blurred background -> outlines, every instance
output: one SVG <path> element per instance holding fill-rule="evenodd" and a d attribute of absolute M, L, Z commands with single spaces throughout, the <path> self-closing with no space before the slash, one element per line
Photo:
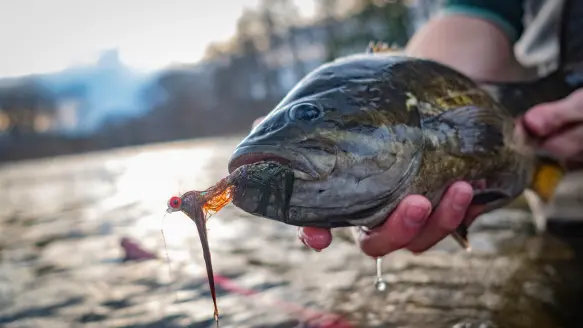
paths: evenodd
<path fill-rule="evenodd" d="M 371 39 L 403 46 L 415 28 L 428 18 L 438 5 L 437 1 L 319 0 L 253 0 L 209 2 L 175 1 L 170 4 L 153 1 L 103 1 L 82 3 L 64 0 L 44 1 L 4 2 L 0 19 L 4 27 L 0 34 L 3 46 L 0 67 L 0 160 L 4 161 L 83 152 L 125 146 L 182 139 L 240 133 L 246 132 L 255 118 L 268 112 L 300 78 L 323 62 L 341 55 L 363 52 Z"/>
<path fill-rule="evenodd" d="M 149 0 L 49 1 L 0 1 L 0 283 L 0 327 L 16 328 L 87 327 L 216 327 L 197 228 L 182 214 L 164 215 L 168 198 L 192 189 L 204 190 L 227 174 L 227 158 L 258 116 L 266 114 L 307 72 L 335 57 L 363 51 L 372 39 L 403 47 L 414 31 L 439 9 L 440 1 L 322 0 L 159 1 Z M 389 286 L 383 293 L 374 289 L 375 262 L 362 254 L 345 231 L 335 231 L 335 242 L 322 253 L 313 252 L 296 239 L 296 228 L 251 216 L 230 205 L 208 220 L 208 232 L 217 286 L 221 327 L 256 328 L 459 327 L 565 327 L 580 321 L 583 290 L 580 240 L 536 234 L 529 212 L 519 206 L 490 213 L 473 224 L 471 232 L 472 254 L 465 253 L 449 238 L 421 255 L 398 250 L 383 259 L 382 273 Z M 573 194 L 577 186 L 563 185 L 560 193 Z M 560 209 L 570 209 L 570 203 L 555 202 Z M 580 207 L 566 216 L 580 217 Z"/>

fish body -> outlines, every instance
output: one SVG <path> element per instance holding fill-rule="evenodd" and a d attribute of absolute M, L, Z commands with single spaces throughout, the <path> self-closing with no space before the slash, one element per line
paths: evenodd
<path fill-rule="evenodd" d="M 292 225 L 330 228 L 352 226 L 375 227 L 382 224 L 405 196 L 411 194 L 425 195 L 435 206 L 450 183 L 461 180 L 473 182 L 475 186 L 474 203 L 484 204 L 490 209 L 501 207 L 521 195 L 526 188 L 532 188 L 542 163 L 536 155 L 534 146 L 527 132 L 515 128 L 515 119 L 509 110 L 473 81 L 459 72 L 433 61 L 409 57 L 398 53 L 377 51 L 344 57 L 320 66 L 303 78 L 250 134 L 236 148 L 229 162 L 229 173 L 244 165 L 264 161 L 271 161 L 292 167 L 295 177 L 292 190 L 285 198 L 287 210 L 277 211 L 266 208 L 257 212 L 256 200 L 242 196 L 233 199 L 235 205 L 248 212 Z"/>

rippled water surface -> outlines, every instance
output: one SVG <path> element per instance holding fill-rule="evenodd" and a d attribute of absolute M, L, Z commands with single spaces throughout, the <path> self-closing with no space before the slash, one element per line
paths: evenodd
<path fill-rule="evenodd" d="M 196 227 L 182 214 L 167 215 L 163 222 L 171 268 L 166 262 L 166 251 L 160 232 L 167 199 L 172 195 L 192 189 L 204 189 L 225 175 L 227 160 L 239 138 L 220 138 L 140 147 L 83 155 L 17 163 L 0 167 L 0 327 L 213 327 L 212 308 Z M 453 241 L 447 239 L 431 251 L 416 256 L 406 252 L 397 252 L 383 259 L 384 278 L 390 284 L 383 294 L 373 288 L 375 276 L 374 261 L 361 254 L 343 231 L 339 231 L 332 247 L 320 253 L 310 251 L 297 241 L 295 227 L 249 216 L 230 205 L 226 209 L 212 217 L 208 224 L 211 249 L 219 288 L 218 299 L 222 327 L 507 327 L 578 327 L 583 317 L 582 248 L 575 239 L 536 235 L 529 214 L 518 209 L 500 210 L 483 217 L 472 229 L 471 242 L 475 252 L 468 254 L 459 250 Z M 119 245 L 121 237 L 131 237 L 159 255 L 160 259 L 140 262 L 122 262 L 123 253 Z"/>

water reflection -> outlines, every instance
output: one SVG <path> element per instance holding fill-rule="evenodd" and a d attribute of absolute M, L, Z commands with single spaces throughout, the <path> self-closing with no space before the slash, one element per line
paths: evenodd
<path fill-rule="evenodd" d="M 583 306 L 583 263 L 582 259 L 583 243 L 580 237 L 575 239 L 563 236 L 558 237 L 550 233 L 535 239 L 530 240 L 526 245 L 529 249 L 523 255 L 517 254 L 517 261 L 520 261 L 520 265 L 503 287 L 502 294 L 507 301 L 495 314 L 494 319 L 507 327 L 579 327 L 583 319 L 583 314 L 580 310 Z"/>

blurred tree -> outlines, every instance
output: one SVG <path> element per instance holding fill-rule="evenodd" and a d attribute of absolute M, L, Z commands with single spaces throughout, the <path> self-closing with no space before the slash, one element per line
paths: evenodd
<path fill-rule="evenodd" d="M 224 63 L 214 68 L 214 89 L 218 103 L 216 110 L 229 109 L 229 119 L 238 122 L 249 120 L 250 112 L 259 115 L 265 114 L 266 106 L 272 106 L 281 96 L 281 90 L 280 75 L 283 68 L 292 67 L 295 79 L 300 79 L 306 72 L 300 55 L 301 51 L 294 28 L 298 23 L 300 18 L 298 10 L 293 1 L 289 0 L 262 0 L 256 9 L 246 9 L 242 14 L 237 23 L 237 30 L 230 53 L 226 54 L 220 46 L 214 46 L 207 51 L 207 55 L 217 58 L 224 57 Z M 246 106 L 249 110 L 242 110 Z"/>
<path fill-rule="evenodd" d="M 283 58 L 284 62 L 279 64 L 286 65 L 285 60 L 289 60 L 294 71 L 295 79 L 299 80 L 306 72 L 300 55 L 302 43 L 298 38 L 300 37 L 295 28 L 300 25 L 300 17 L 298 8 L 293 0 L 262 0 L 260 9 L 270 17 L 266 21 L 268 24 L 270 35 L 275 39 L 274 46 L 283 53 L 280 58 Z"/>
<path fill-rule="evenodd" d="M 316 5 L 316 13 L 319 19 L 321 20 L 325 27 L 326 35 L 326 60 L 330 61 L 339 56 L 340 49 L 342 46 L 342 38 L 339 37 L 336 32 L 336 27 L 339 21 L 337 18 L 338 9 L 340 2 L 339 0 L 317 0 Z"/>
<path fill-rule="evenodd" d="M 318 0 L 318 11 L 326 25 L 328 40 L 327 45 L 328 51 L 327 60 L 332 60 L 337 57 L 358 49 L 364 49 L 370 41 L 379 41 L 386 42 L 392 45 L 404 46 L 409 39 L 411 28 L 411 22 L 407 5 L 405 0 L 353 0 L 351 4 L 353 14 L 346 17 L 338 18 L 341 8 L 347 4 L 341 0 Z"/>
<path fill-rule="evenodd" d="M 400 46 L 404 46 L 409 38 L 409 25 L 411 21 L 407 5 L 408 0 L 385 0 L 381 1 L 377 0 L 361 0 L 359 13 L 355 15 L 356 20 L 370 28 L 364 29 L 362 36 L 373 40 L 375 39 Z"/>
<path fill-rule="evenodd" d="M 226 52 L 224 48 L 221 43 L 216 42 L 208 45 L 205 51 L 203 58 L 204 61 L 211 60 L 221 57 L 226 54 Z"/>
<path fill-rule="evenodd" d="M 239 53 L 241 57 L 237 64 L 242 78 L 245 79 L 245 86 L 252 87 L 255 83 L 261 90 L 257 92 L 265 98 L 272 82 L 268 73 L 264 68 L 262 53 L 267 50 L 269 45 L 266 37 L 266 33 L 259 12 L 247 9 L 243 13 L 237 23 L 237 37 Z"/>

